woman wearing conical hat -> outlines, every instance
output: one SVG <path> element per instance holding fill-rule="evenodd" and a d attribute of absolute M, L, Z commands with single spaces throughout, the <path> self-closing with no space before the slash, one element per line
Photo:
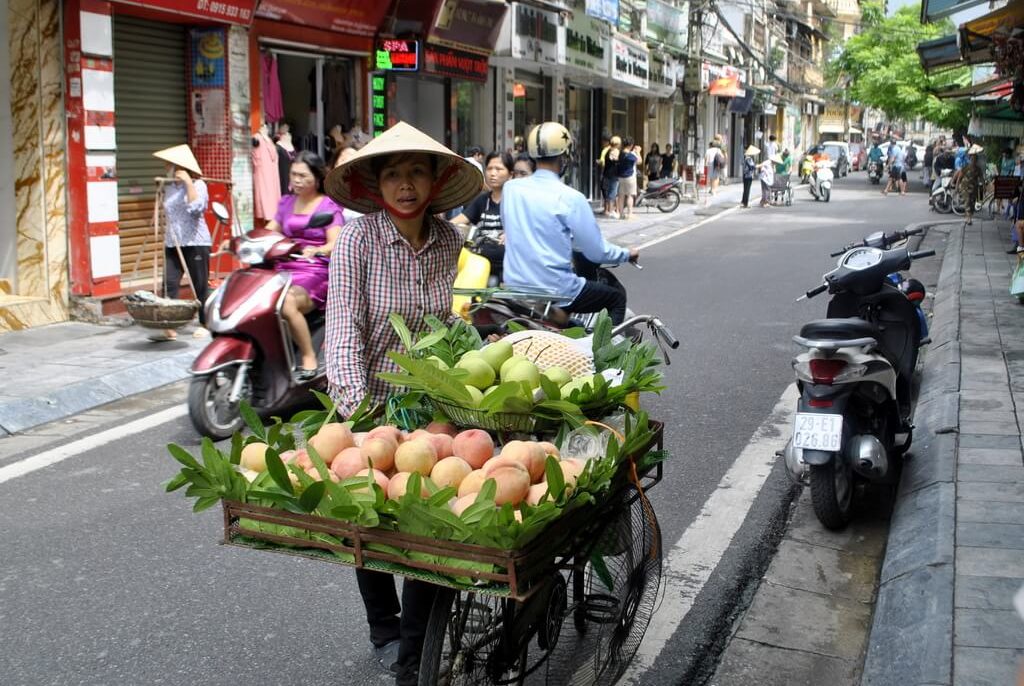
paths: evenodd
<path fill-rule="evenodd" d="M 408 124 L 401 122 L 374 139 L 331 172 L 326 180 L 326 191 L 338 204 L 366 214 L 342 227 L 331 259 L 327 301 L 325 354 L 331 394 L 342 417 L 350 414 L 367 395 L 375 402 L 384 401 L 388 388 L 377 374 L 397 370 L 385 353 L 403 347 L 387 318 L 393 313 L 401 315 L 413 333 L 427 329 L 424 317 L 431 314 L 444 322 L 451 317 L 452 289 L 463 239 L 459 231 L 437 216 L 471 201 L 483 183 L 482 174 L 469 162 Z M 371 642 L 383 667 L 396 670 L 398 686 L 416 685 L 420 653 L 436 586 L 406 578 L 400 605 L 392 576 L 367 570 L 356 571 L 367 614 Z"/>
<path fill-rule="evenodd" d="M 178 298 L 181 280 L 184 273 L 176 245 L 180 247 L 196 299 L 204 304 L 208 294 L 209 263 L 212 239 L 204 217 L 208 202 L 208 193 L 199 164 L 188 145 L 183 144 L 157 151 L 153 155 L 167 163 L 169 176 L 173 176 L 173 182 L 166 184 L 164 188 L 163 206 L 165 213 L 165 268 L 164 273 L 165 297 L 174 299 Z M 204 307 L 199 308 L 200 327 L 195 330 L 194 337 L 206 337 Z M 177 334 L 174 330 L 165 330 L 158 340 L 174 340 Z"/>

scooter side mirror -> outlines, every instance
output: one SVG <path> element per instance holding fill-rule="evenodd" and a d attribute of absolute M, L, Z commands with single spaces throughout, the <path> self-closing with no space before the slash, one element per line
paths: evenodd
<path fill-rule="evenodd" d="M 334 221 L 334 213 L 328 212 L 321 212 L 313 215 L 310 219 L 307 225 L 308 228 L 323 228 L 331 225 Z"/>
<path fill-rule="evenodd" d="M 215 201 L 211 203 L 211 209 L 216 218 L 222 223 L 227 223 L 230 217 L 228 210 L 224 204 Z"/>

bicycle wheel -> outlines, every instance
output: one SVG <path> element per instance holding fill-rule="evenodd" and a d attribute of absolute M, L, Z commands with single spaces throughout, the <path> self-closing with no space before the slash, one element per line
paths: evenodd
<path fill-rule="evenodd" d="M 613 512 L 606 527 L 596 536 L 592 547 L 573 568 L 567 609 L 574 615 L 574 622 L 564 622 L 559 643 L 548 659 L 545 683 L 554 686 L 614 686 L 625 671 L 640 645 L 658 601 L 662 569 L 661 536 L 654 512 L 631 486 L 626 492 L 617 511 Z"/>
<path fill-rule="evenodd" d="M 993 220 L 998 215 L 997 206 L 997 202 L 993 195 L 988 195 L 982 200 L 981 207 L 977 213 L 979 217 L 984 220 Z"/>

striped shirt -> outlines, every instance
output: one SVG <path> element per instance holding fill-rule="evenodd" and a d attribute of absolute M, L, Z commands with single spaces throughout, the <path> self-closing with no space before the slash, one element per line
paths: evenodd
<path fill-rule="evenodd" d="M 349 416 L 368 393 L 375 402 L 384 401 L 390 386 L 376 376 L 382 372 L 393 372 L 397 369 L 385 353 L 403 348 L 387 318 L 392 313 L 400 314 L 413 333 L 429 328 L 422 322 L 425 315 L 432 314 L 443 321 L 451 319 L 452 289 L 463 239 L 457 230 L 446 221 L 429 216 L 429 234 L 426 244 L 417 252 L 403 236 L 385 212 L 378 210 L 343 226 L 331 257 L 326 312 L 325 352 L 330 394 L 337 404 L 339 416 Z"/>

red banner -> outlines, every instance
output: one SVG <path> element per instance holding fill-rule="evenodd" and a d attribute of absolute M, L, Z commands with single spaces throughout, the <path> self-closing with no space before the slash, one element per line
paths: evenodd
<path fill-rule="evenodd" d="M 204 19 L 247 26 L 251 24 L 255 14 L 256 0 L 130 0 L 127 4 L 153 8 Z"/>
<path fill-rule="evenodd" d="M 260 3 L 256 13 L 258 17 L 304 26 L 328 29 L 335 32 L 366 36 L 372 36 L 376 34 L 390 4 L 389 2 L 369 2 L 365 0 L 265 0 Z"/>

